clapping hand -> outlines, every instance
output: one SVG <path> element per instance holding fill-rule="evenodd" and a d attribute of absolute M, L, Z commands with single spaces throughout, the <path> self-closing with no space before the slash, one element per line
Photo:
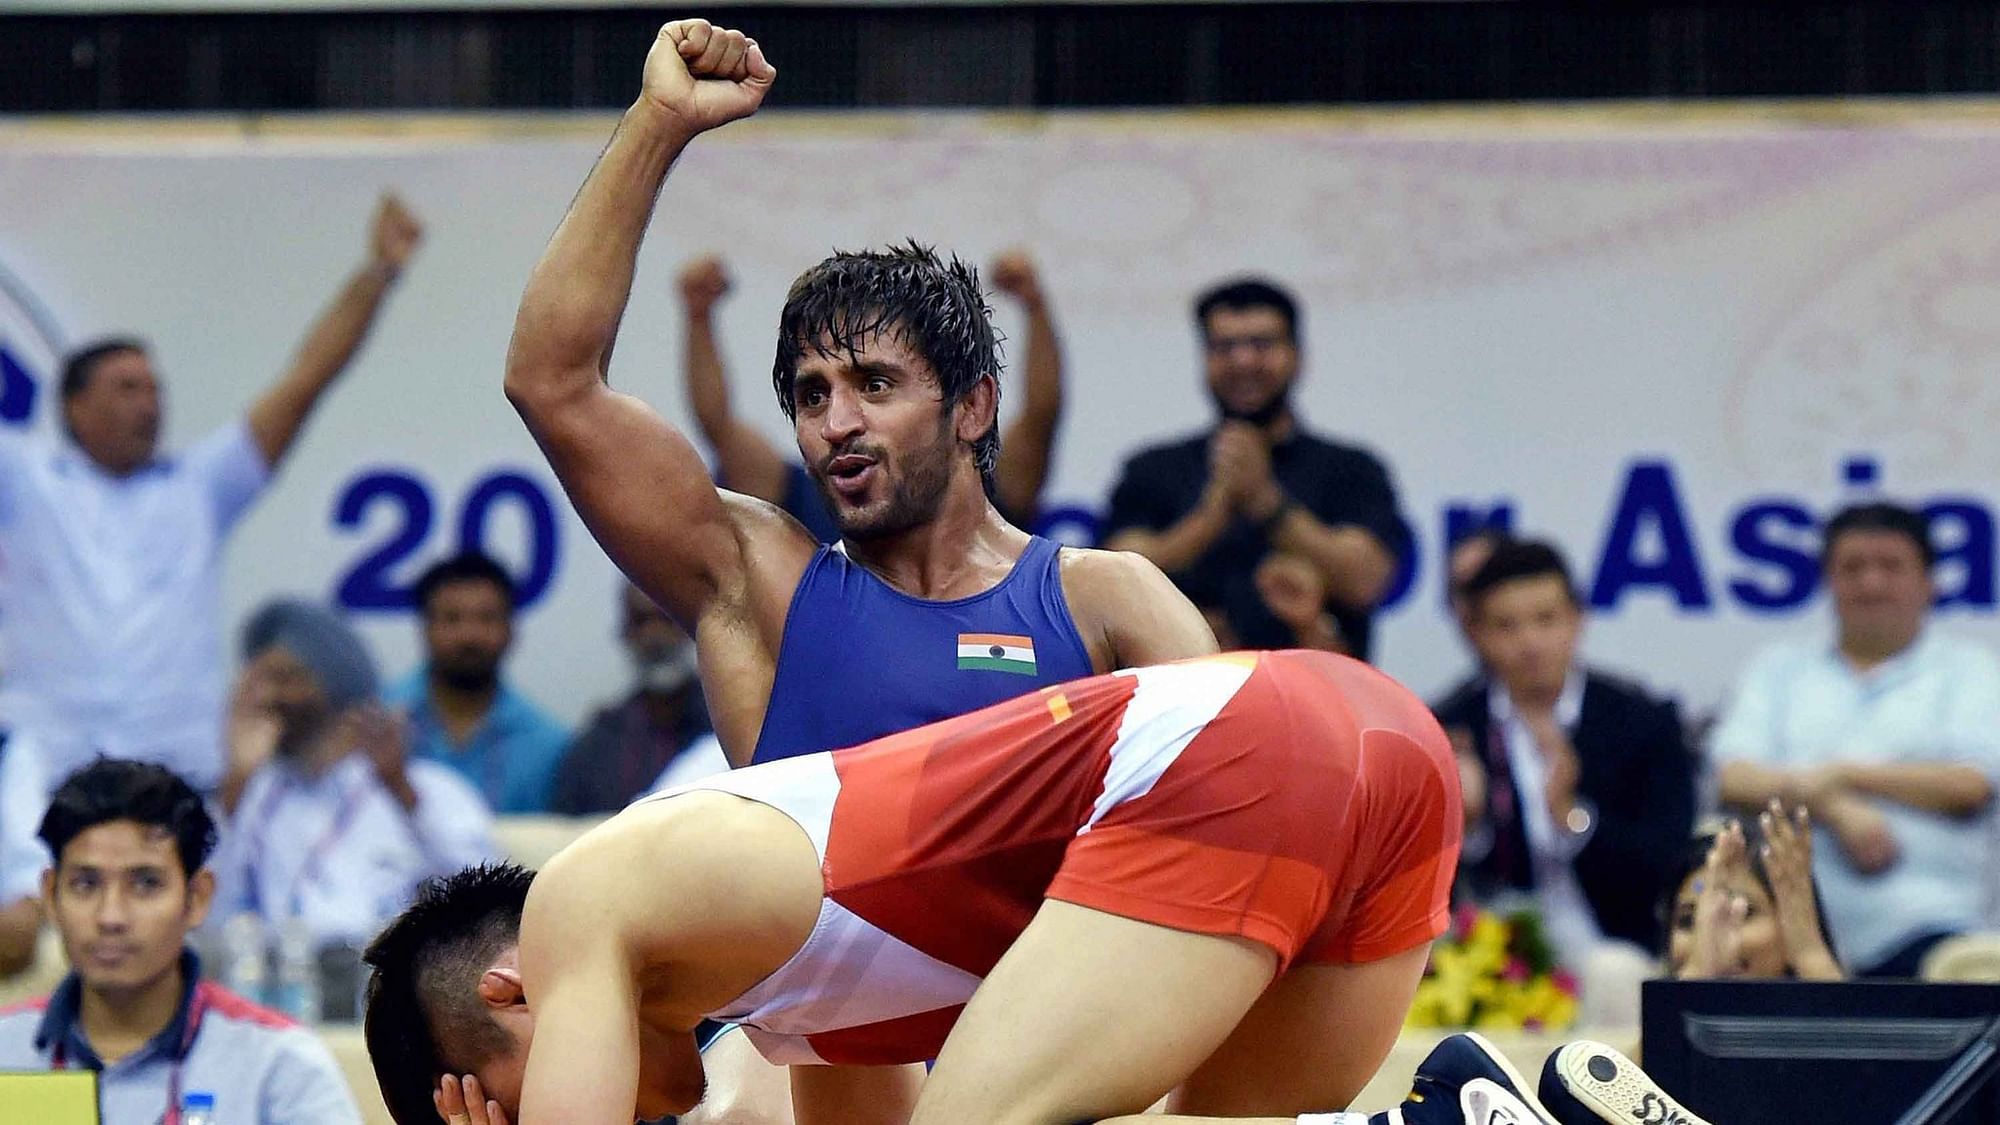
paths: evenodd
<path fill-rule="evenodd" d="M 1745 970 L 1742 929 L 1748 915 L 1748 899 L 1730 888 L 1749 877 L 1745 839 L 1740 825 L 1732 821 L 1716 838 L 1697 877 L 1692 949 L 1682 976 L 1695 979 L 1741 976 Z"/>
<path fill-rule="evenodd" d="M 1802 979 L 1841 979 L 1843 975 L 1828 945 L 1821 925 L 1812 873 L 1812 846 L 1811 823 L 1806 809 L 1798 808 L 1789 815 L 1775 799 L 1760 817 L 1760 828 L 1765 839 L 1760 856 L 1772 887 L 1775 912 L 1787 959 L 1795 974 Z"/>

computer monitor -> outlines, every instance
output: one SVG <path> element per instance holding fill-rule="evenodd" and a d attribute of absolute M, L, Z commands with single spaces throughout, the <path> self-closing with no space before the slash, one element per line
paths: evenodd
<path fill-rule="evenodd" d="M 25 1072 L 0 1071 L 0 1122 L 32 1122 L 38 1125 L 99 1125 L 97 1072 L 89 1070 Z"/>
<path fill-rule="evenodd" d="M 1697 981 L 1647 981 L 1642 992 L 1642 1065 L 1666 1092 L 1715 1125 L 1811 1122 L 1815 1125 L 1891 1125 L 1904 1117 L 1965 1056 L 1989 1053 L 1990 1031 L 2000 1014 L 2000 985 L 1900 982 Z M 2000 1081 L 1984 1080 L 1960 1109 L 1927 1125 L 2000 1125 Z"/>

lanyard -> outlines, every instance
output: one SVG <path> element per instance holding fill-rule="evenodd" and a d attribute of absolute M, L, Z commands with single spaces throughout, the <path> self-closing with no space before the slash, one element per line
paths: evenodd
<path fill-rule="evenodd" d="M 168 1096 L 166 1106 L 159 1120 L 162 1125 L 179 1125 L 182 1105 L 183 1061 L 191 1049 L 206 1007 L 206 998 L 198 984 L 189 1009 L 186 1026 L 169 1070 Z M 51 1070 L 62 1071 L 68 1070 L 68 1061 L 64 1043 L 59 1039 L 52 1053 Z"/>
<path fill-rule="evenodd" d="M 293 877 L 283 905 L 291 918 L 303 914 L 303 897 L 306 887 L 318 879 L 326 857 L 350 830 L 366 799 L 368 786 L 363 782 L 344 785 L 329 826 L 307 851 L 305 860 Z M 269 838 L 278 821 L 284 799 L 294 787 L 289 773 L 280 776 L 255 823 L 255 832 L 246 836 L 251 845 L 247 893 L 251 901 L 251 912 L 265 916 L 261 883 L 265 858 L 272 854 Z"/>

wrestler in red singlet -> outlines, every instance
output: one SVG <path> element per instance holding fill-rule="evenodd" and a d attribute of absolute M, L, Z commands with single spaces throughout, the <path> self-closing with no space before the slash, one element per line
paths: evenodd
<path fill-rule="evenodd" d="M 713 1017 L 742 1023 L 771 1062 L 890 1063 L 933 1058 L 972 991 L 1050 898 L 1187 931 L 1241 936 L 1273 947 L 1282 963 L 1373 961 L 1413 948 L 1443 933 L 1462 827 L 1458 774 L 1447 740 L 1423 704 L 1389 678 L 1359 662 L 1318 652 L 1239 653 L 1097 676 L 857 747 L 738 771 L 689 787 L 729 792 L 773 806 L 798 821 L 821 855 L 826 894 L 811 938 L 788 963 Z"/>

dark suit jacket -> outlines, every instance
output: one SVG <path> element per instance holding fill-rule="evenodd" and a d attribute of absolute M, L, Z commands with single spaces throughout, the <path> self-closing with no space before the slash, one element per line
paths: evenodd
<path fill-rule="evenodd" d="M 1660 952 L 1664 934 L 1657 910 L 1692 832 L 1697 762 L 1686 741 L 1675 703 L 1655 699 L 1631 681 L 1587 670 L 1578 724 L 1569 734 L 1579 760 L 1578 794 L 1593 804 L 1598 814 L 1593 834 L 1573 863 L 1578 883 L 1604 933 Z M 1489 776 L 1493 774 L 1493 726 L 1487 704 L 1488 681 L 1481 676 L 1459 687 L 1433 708 L 1443 727 L 1465 729 Z M 1532 874 L 1519 862 L 1509 872 L 1498 869 L 1501 855 L 1528 856 L 1525 830 L 1517 816 L 1485 860 L 1463 865 L 1460 879 L 1476 895 L 1507 887 L 1532 891 Z"/>

